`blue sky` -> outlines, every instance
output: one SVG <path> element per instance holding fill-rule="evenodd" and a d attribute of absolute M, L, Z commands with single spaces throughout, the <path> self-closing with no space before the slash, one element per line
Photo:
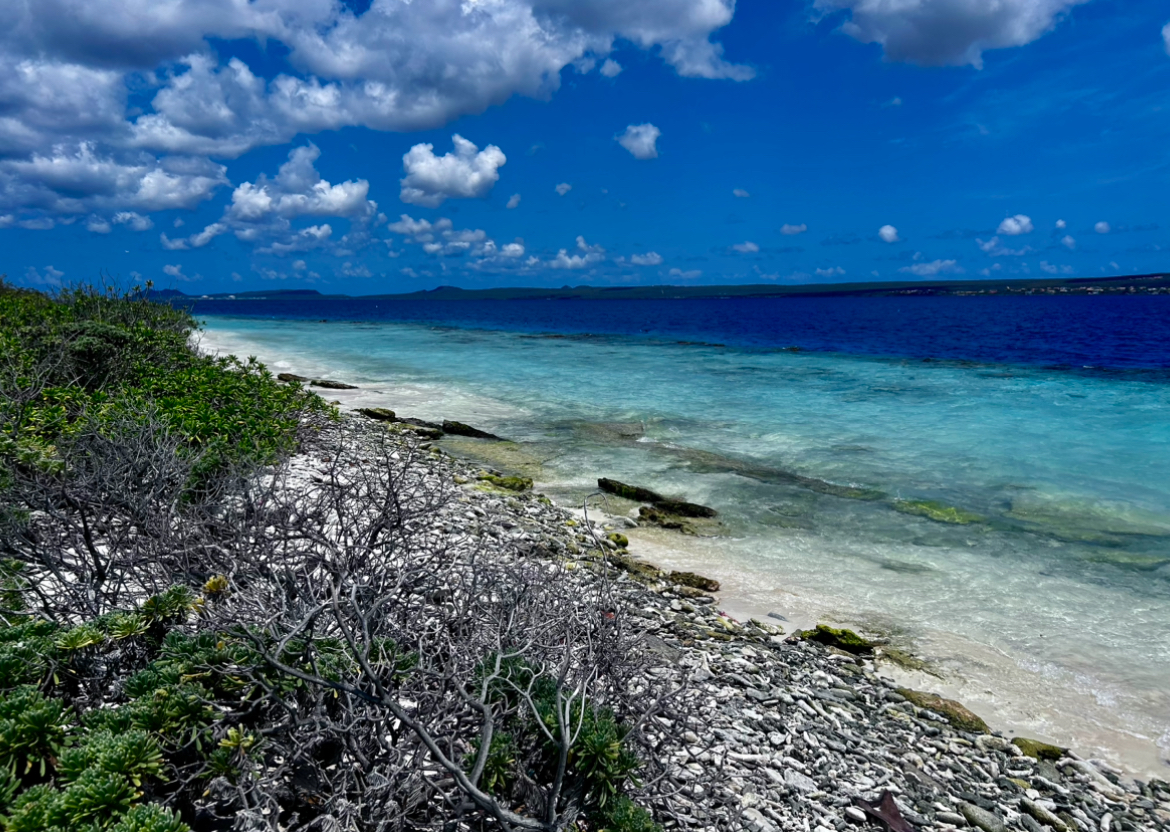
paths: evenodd
<path fill-rule="evenodd" d="M 1170 247 L 1170 9 L 1156 0 L 498 0 L 351 0 L 27 0 L 0 9 L 0 268 L 13 282 L 43 287 L 107 276 L 190 292 L 307 288 L 355 294 L 459 286 L 857 281 L 948 277 L 1095 276 L 1167 270 Z"/>

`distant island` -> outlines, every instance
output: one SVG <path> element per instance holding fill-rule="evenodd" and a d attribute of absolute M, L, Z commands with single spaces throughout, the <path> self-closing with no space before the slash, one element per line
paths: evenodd
<path fill-rule="evenodd" d="M 904 281 L 790 285 L 758 284 L 686 286 L 666 285 L 612 287 L 608 286 L 516 287 L 473 289 L 445 286 L 408 293 L 362 295 L 324 294 L 312 289 L 254 291 L 190 295 L 175 289 L 153 290 L 150 297 L 161 300 L 179 299 L 252 300 L 314 300 L 359 297 L 367 299 L 402 300 L 527 300 L 662 299 L 807 296 L 938 296 L 1090 294 L 1170 294 L 1170 272 L 1102 278 L 1071 278 L 988 280 Z"/>

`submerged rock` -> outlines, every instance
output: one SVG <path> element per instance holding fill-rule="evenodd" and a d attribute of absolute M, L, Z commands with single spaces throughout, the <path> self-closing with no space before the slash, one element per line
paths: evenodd
<path fill-rule="evenodd" d="M 933 711 L 944 717 L 956 729 L 973 733 L 989 733 L 990 729 L 982 719 L 957 701 L 946 699 L 936 694 L 916 691 L 906 688 L 898 688 L 897 692 L 913 704 L 918 707 Z"/>
<path fill-rule="evenodd" d="M 599 478 L 597 482 L 599 489 L 605 492 L 637 502 L 659 503 L 667 499 L 652 490 L 638 486 L 629 485 L 609 478 Z"/>
<path fill-rule="evenodd" d="M 686 534 L 696 535 L 697 531 L 693 524 L 689 522 L 684 518 L 664 512 L 652 506 L 642 506 L 639 512 L 639 520 L 667 529 L 676 530 Z"/>
<path fill-rule="evenodd" d="M 824 624 L 818 624 L 815 629 L 802 631 L 798 634 L 803 638 L 859 655 L 872 653 L 876 644 L 845 628 L 834 628 Z"/>
<path fill-rule="evenodd" d="M 895 500 L 892 507 L 897 511 L 907 514 L 924 517 L 932 521 L 956 525 L 966 525 L 983 522 L 985 518 L 981 515 L 971 512 L 933 500 Z"/>
<path fill-rule="evenodd" d="M 1084 558 L 1087 562 L 1111 565 L 1132 571 L 1149 572 L 1155 571 L 1166 565 L 1170 564 L 1170 557 L 1136 554 L 1120 552 L 1099 552 Z"/>
<path fill-rule="evenodd" d="M 716 580 L 691 572 L 671 571 L 668 578 L 673 582 L 680 585 L 708 592 L 717 592 L 720 588 L 720 583 Z"/>
<path fill-rule="evenodd" d="M 935 670 L 931 664 L 901 649 L 883 646 L 878 653 L 878 658 L 892 663 L 907 670 L 926 673 L 941 678 L 939 673 Z"/>
<path fill-rule="evenodd" d="M 1058 760 L 1066 753 L 1067 749 L 1040 741 L 1021 737 L 1015 737 L 1010 741 L 1027 756 L 1037 760 Z"/>
<path fill-rule="evenodd" d="M 441 427 L 442 431 L 448 434 L 476 438 L 501 441 L 501 437 L 493 434 L 473 427 L 461 422 L 449 420 L 443 420 Z"/>

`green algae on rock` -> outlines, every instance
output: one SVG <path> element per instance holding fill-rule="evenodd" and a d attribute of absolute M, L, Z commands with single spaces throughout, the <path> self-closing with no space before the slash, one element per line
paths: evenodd
<path fill-rule="evenodd" d="M 802 631 L 798 633 L 801 638 L 834 647 L 855 654 L 871 654 L 877 645 L 846 628 L 834 628 L 824 624 L 818 624 L 814 629 Z"/>
<path fill-rule="evenodd" d="M 533 481 L 531 478 L 519 476 L 504 476 L 483 472 L 477 476 L 479 480 L 501 489 L 520 492 L 531 490 L 533 486 Z"/>
<path fill-rule="evenodd" d="M 614 532 L 607 535 L 607 539 L 615 544 L 618 548 L 623 549 L 628 548 L 629 542 L 627 537 L 623 534 L 616 532 Z"/>
<path fill-rule="evenodd" d="M 607 562 L 616 567 L 630 574 L 632 578 L 651 583 L 656 582 L 662 578 L 664 573 L 657 567 L 652 564 L 640 561 L 627 554 L 615 554 L 608 555 Z"/>
<path fill-rule="evenodd" d="M 1041 741 L 1020 737 L 1016 737 L 1011 740 L 1012 744 L 1019 748 L 1023 754 L 1037 760 L 1058 760 L 1066 753 L 1067 749 Z"/>
<path fill-rule="evenodd" d="M 990 729 L 982 719 L 957 701 L 946 699 L 936 694 L 917 691 L 906 688 L 898 688 L 897 693 L 901 695 L 914 705 L 937 713 L 945 718 L 954 728 L 971 733 L 990 733 Z"/>
<path fill-rule="evenodd" d="M 669 575 L 669 579 L 674 583 L 684 586 L 709 592 L 717 592 L 720 588 L 720 583 L 716 580 L 703 576 L 693 572 L 673 571 Z"/>
<path fill-rule="evenodd" d="M 895 510 L 907 514 L 924 517 L 932 521 L 956 525 L 968 525 L 982 522 L 986 519 L 981 515 L 934 500 L 895 500 L 892 505 Z"/>

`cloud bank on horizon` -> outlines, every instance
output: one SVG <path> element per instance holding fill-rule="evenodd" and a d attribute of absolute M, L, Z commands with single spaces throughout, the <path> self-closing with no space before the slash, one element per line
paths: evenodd
<path fill-rule="evenodd" d="M 1027 196 L 1028 160 L 1008 161 L 1009 147 L 1052 146 L 1042 117 L 1146 118 L 1170 92 L 1170 25 L 1153 0 L 1136 0 L 1124 18 L 1089 0 L 813 0 L 805 32 L 782 27 L 783 9 L 737 9 L 735 0 L 371 0 L 19 0 L 0 6 L 0 235 L 10 259 L 0 269 L 34 285 L 95 278 L 99 269 L 221 288 L 252 280 L 283 279 L 373 290 L 430 282 L 541 282 L 568 270 L 595 281 L 796 279 L 870 272 L 924 276 L 980 271 L 968 258 L 1016 258 L 1012 269 L 1099 271 L 1103 263 L 1149 263 L 1162 251 L 1154 216 L 1099 217 L 1116 205 L 1144 205 L 1147 198 L 1110 184 L 1067 211 L 1095 244 L 1079 246 L 1062 219 L 1048 239 L 1009 247 L 1001 239 L 1040 236 L 1033 221 L 1057 207 Z M 1113 45 L 1102 70 L 1120 83 L 1141 60 L 1145 87 L 1130 92 L 1145 114 L 1099 92 L 1077 70 L 1085 34 L 1065 24 L 1078 14 L 1093 15 Z M 964 155 L 985 157 L 986 170 L 1001 172 L 1008 199 L 986 197 L 973 182 L 923 185 L 933 172 L 952 168 Z M 1117 166 L 1151 167 L 1153 144 L 1139 153 L 1126 146 L 1098 162 L 1101 181 L 1119 182 Z M 922 206 L 926 190 L 950 187 L 949 228 Z M 846 175 L 835 161 L 851 151 L 874 161 Z M 1031 173 L 1060 179 L 1082 134 L 1068 138 L 1063 168 Z M 844 266 L 818 263 L 825 246 L 838 246 Z M 811 80 L 800 96 L 787 91 L 800 66 Z M 897 68 L 880 79 L 866 69 L 877 59 Z M 828 199 L 832 190 L 851 193 L 847 205 Z M 864 81 L 846 92 L 842 72 Z M 1130 48 L 1143 31 L 1149 54 Z M 1010 68 L 1018 61 L 1035 61 L 1032 73 Z M 823 141 L 809 124 L 833 126 Z"/>

